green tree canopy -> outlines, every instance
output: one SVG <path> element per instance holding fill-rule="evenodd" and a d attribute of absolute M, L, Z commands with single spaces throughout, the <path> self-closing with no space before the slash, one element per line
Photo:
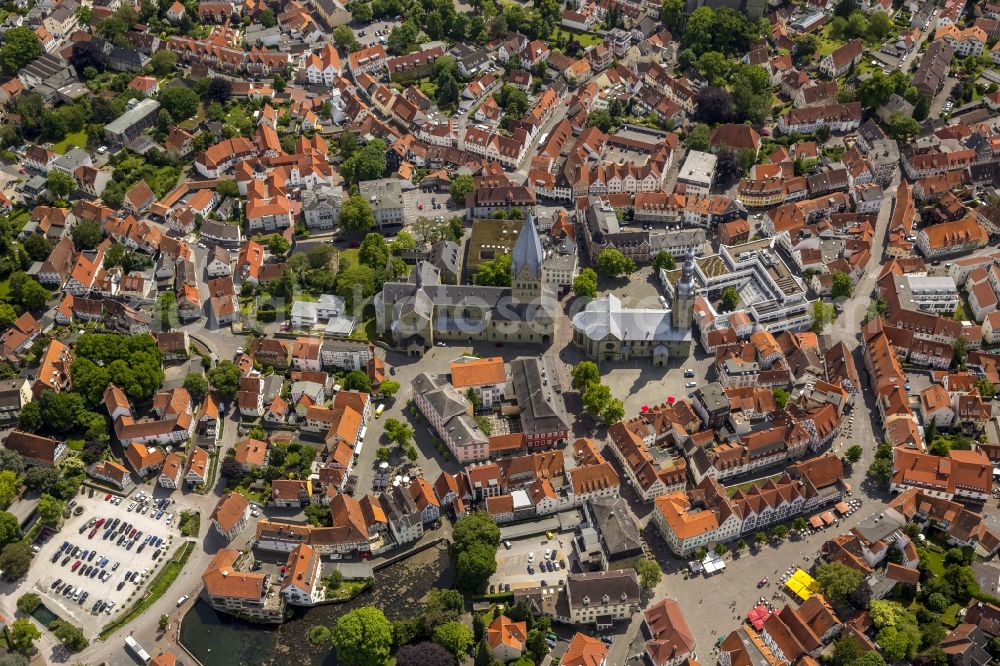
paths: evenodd
<path fill-rule="evenodd" d="M 32 29 L 25 27 L 15 27 L 8 30 L 4 36 L 3 44 L 0 48 L 0 69 L 7 75 L 14 75 L 25 66 L 43 54 L 44 49 L 38 37 Z"/>
<path fill-rule="evenodd" d="M 676 269 L 676 258 L 671 253 L 664 251 L 659 251 L 653 259 L 653 267 L 657 269 L 668 270 L 672 270 Z"/>
<path fill-rule="evenodd" d="M 572 287 L 574 294 L 578 297 L 582 297 L 591 298 L 596 297 L 598 284 L 597 283 L 597 273 L 590 268 L 585 268 L 574 279 Z"/>
<path fill-rule="evenodd" d="M 159 93 L 159 100 L 162 106 L 170 115 L 175 122 L 186 120 L 196 114 L 198 110 L 199 100 L 197 93 L 193 89 L 183 86 L 167 87 Z"/>
<path fill-rule="evenodd" d="M 375 226 L 375 218 L 368 201 L 360 196 L 349 196 L 341 205 L 339 221 L 342 228 L 349 233 L 357 234 L 366 232 Z"/>
<path fill-rule="evenodd" d="M 835 602 L 842 603 L 859 587 L 863 579 L 861 572 L 840 563 L 829 563 L 816 566 L 815 577 L 826 596 Z"/>
<path fill-rule="evenodd" d="M 497 286 L 511 286 L 512 258 L 510 254 L 504 253 L 496 256 L 494 259 L 483 261 L 479 263 L 473 276 L 473 282 L 478 285 Z"/>
<path fill-rule="evenodd" d="M 443 647 L 453 655 L 458 658 L 464 657 L 473 643 L 473 638 L 471 630 L 464 624 L 458 621 L 453 620 L 444 623 L 437 626 L 433 633 L 433 638 L 434 642 Z"/>
<path fill-rule="evenodd" d="M 572 386 L 575 390 L 582 391 L 592 385 L 600 382 L 600 373 L 596 364 L 592 361 L 582 361 L 572 368 L 571 372 L 572 380 Z"/>
<path fill-rule="evenodd" d="M 831 296 L 834 298 L 848 298 L 852 295 L 853 289 L 853 281 L 849 275 L 841 271 L 833 271 L 832 278 Z"/>
<path fill-rule="evenodd" d="M 475 189 L 474 181 L 471 175 L 464 174 L 460 174 L 453 179 L 450 186 L 450 199 L 457 205 L 465 207 L 466 195 Z"/>
<path fill-rule="evenodd" d="M 239 367 L 229 360 L 223 360 L 216 367 L 209 370 L 207 374 L 207 378 L 209 383 L 219 395 L 227 399 L 232 398 L 237 392 L 242 373 Z"/>
<path fill-rule="evenodd" d="M 603 274 L 612 277 L 620 277 L 632 273 L 636 267 L 633 260 L 625 256 L 618 250 L 614 248 L 606 248 L 599 253 L 598 258 L 598 270 Z"/>
<path fill-rule="evenodd" d="M 333 628 L 331 641 L 337 650 L 337 660 L 353 666 L 381 666 L 388 659 L 392 645 L 392 625 L 381 610 L 370 605 L 348 612 L 340 617 Z"/>

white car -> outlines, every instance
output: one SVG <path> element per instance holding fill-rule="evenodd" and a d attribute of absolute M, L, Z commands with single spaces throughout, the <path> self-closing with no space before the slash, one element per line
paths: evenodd
<path fill-rule="evenodd" d="M 697 386 L 697 382 L 693 381 L 689 382 L 687 382 L 685 386 L 687 388 L 693 388 Z"/>
<path fill-rule="evenodd" d="M 128 512 L 132 512 L 135 508 L 136 504 L 135 502 L 131 502 L 127 509 Z"/>
<path fill-rule="evenodd" d="M 534 556 L 535 556 L 534 552 L 530 552 L 528 556 L 528 562 L 531 563 L 534 561 Z"/>

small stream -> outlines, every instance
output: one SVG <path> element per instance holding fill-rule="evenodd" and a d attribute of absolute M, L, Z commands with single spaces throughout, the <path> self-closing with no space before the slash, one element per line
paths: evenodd
<path fill-rule="evenodd" d="M 447 548 L 432 547 L 376 572 L 374 587 L 349 602 L 296 610 L 296 616 L 280 626 L 252 624 L 217 612 L 200 599 L 186 615 L 181 626 L 181 643 L 206 666 L 267 666 L 288 663 L 291 656 L 295 663 L 314 666 L 334 666 L 338 663 L 330 646 L 313 646 L 307 638 L 310 627 L 320 624 L 332 627 L 341 615 L 357 608 L 370 605 L 380 608 L 391 621 L 415 614 L 421 598 L 431 589 L 438 587 L 449 588 L 453 584 Z M 333 564 L 324 563 L 324 574 Z"/>

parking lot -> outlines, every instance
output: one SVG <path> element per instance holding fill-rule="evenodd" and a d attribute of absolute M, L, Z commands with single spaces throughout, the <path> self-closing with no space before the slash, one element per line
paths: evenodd
<path fill-rule="evenodd" d="M 501 547 L 497 553 L 497 570 L 490 580 L 490 586 L 497 592 L 500 585 L 510 585 L 511 590 L 530 587 L 540 583 L 545 586 L 562 586 L 571 568 L 569 560 L 570 550 L 569 535 L 556 534 L 551 540 L 544 535 L 538 535 L 522 539 L 509 541 L 511 548 Z M 547 550 L 550 556 L 545 558 Z M 565 566 L 560 565 L 565 561 Z"/>
<path fill-rule="evenodd" d="M 385 44 L 389 34 L 393 28 L 401 24 L 401 21 L 389 20 L 379 20 L 366 25 L 353 28 L 356 39 L 365 47 L 370 47 L 377 43 Z"/>
<path fill-rule="evenodd" d="M 33 589 L 41 595 L 46 606 L 57 615 L 81 627 L 88 638 L 96 635 L 118 613 L 128 608 L 172 551 L 176 541 L 176 517 L 168 524 L 168 518 L 177 511 L 176 505 L 165 506 L 162 512 L 147 495 L 141 502 L 138 494 L 124 498 L 95 492 L 94 497 L 84 494 L 77 496 L 71 515 L 60 531 L 41 547 L 28 574 L 24 590 Z"/>

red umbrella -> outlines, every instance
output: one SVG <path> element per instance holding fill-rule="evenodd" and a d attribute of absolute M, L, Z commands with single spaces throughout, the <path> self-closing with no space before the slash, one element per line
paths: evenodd
<path fill-rule="evenodd" d="M 667 402 L 670 404 L 674 404 L 676 400 L 675 396 L 671 395 L 669 397 L 668 395 Z"/>
<path fill-rule="evenodd" d="M 649 412 L 650 409 L 648 405 L 644 405 L 641 407 L 641 411 L 644 413 Z"/>

